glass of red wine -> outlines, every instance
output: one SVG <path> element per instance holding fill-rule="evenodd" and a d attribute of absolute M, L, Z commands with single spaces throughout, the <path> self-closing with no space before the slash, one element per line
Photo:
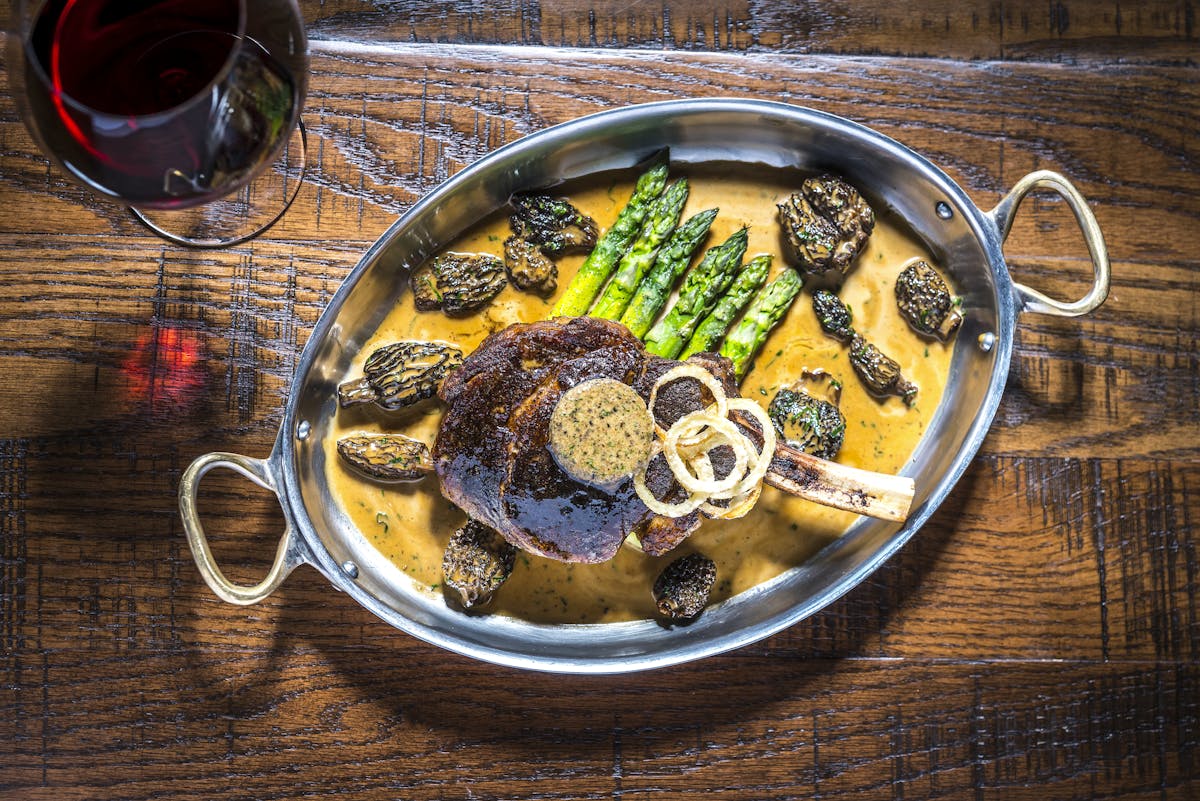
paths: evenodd
<path fill-rule="evenodd" d="M 137 218 L 170 242 L 197 247 L 220 247 L 247 241 L 277 221 L 294 199 L 304 174 L 304 127 L 299 121 L 308 81 L 307 41 L 296 0 L 14 0 L 9 52 L 9 80 L 28 128 L 44 152 L 71 176 L 94 191 L 127 204 Z"/>

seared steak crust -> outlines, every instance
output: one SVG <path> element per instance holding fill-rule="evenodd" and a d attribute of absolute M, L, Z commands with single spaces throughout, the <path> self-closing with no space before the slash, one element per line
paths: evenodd
<path fill-rule="evenodd" d="M 514 436 L 508 461 L 509 472 L 500 489 L 506 536 L 520 547 L 569 561 L 597 562 L 611 559 L 629 531 L 648 513 L 637 497 L 631 479 L 624 479 L 614 487 L 600 488 L 577 481 L 561 469 L 548 446 L 551 416 L 561 395 L 574 385 L 593 378 L 611 378 L 628 384 L 641 367 L 641 353 L 627 345 L 607 347 L 565 362 L 516 408 L 508 422 Z"/>
<path fill-rule="evenodd" d="M 565 360 L 582 355 L 629 336 L 622 327 L 614 323 L 602 328 L 576 324 L 573 320 L 566 324 L 512 325 L 491 336 L 443 381 L 438 394 L 448 405 L 432 455 L 444 495 L 474 518 L 504 533 L 499 489 L 507 478 L 509 453 L 515 438 L 507 424 L 512 411 L 537 388 L 541 381 Z"/>
<path fill-rule="evenodd" d="M 655 381 L 679 362 L 646 355 L 642 345 L 623 325 L 591 318 L 562 318 L 510 326 L 485 340 L 443 384 L 439 393 L 448 406 L 432 455 L 445 497 L 522 549 L 562 561 L 599 562 L 611 559 L 629 532 L 647 526 L 643 544 L 651 554 L 665 552 L 691 534 L 700 523 L 696 514 L 673 519 L 655 517 L 638 498 L 629 478 L 612 487 L 599 488 L 577 481 L 561 469 L 548 446 L 549 420 L 562 393 L 585 380 L 608 377 L 630 385 L 646 400 Z M 679 381 L 660 393 L 658 423 L 666 427 L 681 415 L 712 400 L 696 381 Z M 678 500 L 682 494 L 660 456 L 650 467 L 647 483 L 656 496 Z M 692 357 L 720 378 L 730 395 L 737 395 L 729 360 L 709 353 Z"/>

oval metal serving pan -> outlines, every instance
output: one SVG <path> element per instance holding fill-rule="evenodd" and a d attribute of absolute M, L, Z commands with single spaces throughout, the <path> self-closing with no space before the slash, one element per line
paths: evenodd
<path fill-rule="evenodd" d="M 595 114 L 529 136 L 494 152 L 447 181 L 407 212 L 367 251 L 320 318 L 301 356 L 275 447 L 266 460 L 216 452 L 199 457 L 185 473 L 180 486 L 181 511 L 192 551 L 207 583 L 225 600 L 246 605 L 267 596 L 298 564 L 307 563 L 381 619 L 421 639 L 470 657 L 521 668 L 574 673 L 615 673 L 660 667 L 724 652 L 773 634 L 827 606 L 868 576 L 917 532 L 954 486 L 980 446 L 1004 391 L 1018 311 L 1073 315 L 1093 310 L 1108 294 L 1108 263 L 1100 231 L 1080 194 L 1060 174 L 1041 172 L 1025 177 L 995 209 L 985 213 L 940 169 L 899 143 L 853 122 L 818 111 L 770 102 L 716 98 L 655 103 Z M 446 246 L 468 227 L 504 206 L 513 192 L 548 186 L 602 171 L 629 168 L 666 146 L 674 163 L 740 162 L 764 167 L 835 171 L 862 190 L 872 204 L 901 216 L 952 278 L 963 300 L 964 324 L 957 335 L 947 388 L 930 427 L 903 472 L 916 480 L 913 511 L 904 526 L 864 518 L 811 559 L 768 582 L 707 609 L 694 624 L 668 628 L 653 620 L 603 624 L 536 624 L 497 615 L 465 615 L 414 584 L 371 545 L 340 510 L 325 480 L 323 441 L 336 414 L 335 390 L 356 354 L 405 289 L 407 271 Z M 196 497 L 202 475 L 217 466 L 236 470 L 279 495 L 287 523 L 272 570 L 259 585 L 243 586 L 227 581 L 212 558 L 197 516 Z M 1039 185 L 1061 193 L 1083 228 L 1095 269 L 1095 283 L 1083 299 L 1065 304 L 1012 282 L 1001 250 L 1021 197 Z"/>

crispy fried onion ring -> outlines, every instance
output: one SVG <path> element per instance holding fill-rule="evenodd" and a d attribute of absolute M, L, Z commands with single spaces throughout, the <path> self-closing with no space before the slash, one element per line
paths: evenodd
<path fill-rule="evenodd" d="M 652 388 L 648 405 L 652 417 L 659 390 L 668 383 L 687 378 L 695 379 L 708 389 L 715 401 L 706 408 L 683 415 L 666 431 L 655 422 L 656 434 L 647 465 L 659 454 L 663 455 L 675 479 L 688 494 L 686 499 L 673 504 L 655 498 L 647 486 L 645 470 L 634 473 L 634 487 L 639 497 L 653 513 L 676 519 L 698 509 L 709 518 L 731 519 L 744 516 L 756 503 L 776 447 L 776 432 L 765 411 L 753 399 L 727 398 L 719 381 L 708 371 L 698 365 L 682 364 L 665 373 Z M 757 420 L 764 440 L 761 450 L 728 416 L 731 410 L 744 411 Z M 718 447 L 728 447 L 733 451 L 734 465 L 727 475 L 716 479 L 709 452 Z"/>

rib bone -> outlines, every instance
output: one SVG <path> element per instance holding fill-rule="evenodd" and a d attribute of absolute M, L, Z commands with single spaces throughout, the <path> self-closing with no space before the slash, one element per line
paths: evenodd
<path fill-rule="evenodd" d="M 871 517 L 902 523 L 907 518 L 915 494 L 915 486 L 912 478 L 865 470 L 818 458 L 779 441 L 764 482 L 784 492 L 823 505 Z M 761 447 L 762 439 L 756 425 L 748 416 L 735 411 L 732 415 L 741 428 Z"/>
<path fill-rule="evenodd" d="M 903 522 L 907 517 L 913 500 L 915 488 L 912 478 L 869 471 L 821 459 L 793 448 L 783 443 L 779 443 L 764 482 L 785 492 L 819 504 L 890 521 Z"/>

